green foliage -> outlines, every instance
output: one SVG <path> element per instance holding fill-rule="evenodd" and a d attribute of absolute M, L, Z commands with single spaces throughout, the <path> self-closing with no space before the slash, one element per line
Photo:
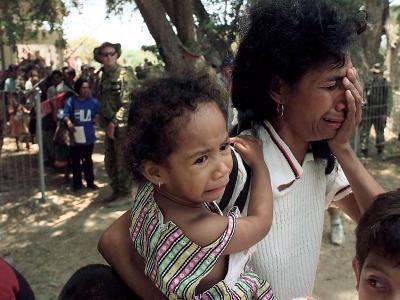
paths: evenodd
<path fill-rule="evenodd" d="M 36 37 L 38 33 L 45 25 L 49 27 L 49 31 L 52 32 L 56 30 L 61 31 L 62 18 L 68 14 L 64 0 L 13 0 L 11 1 L 1 1 L 0 6 L 0 32 L 4 32 L 8 44 L 15 47 L 16 43 L 21 40 Z M 72 5 L 77 5 L 77 0 L 70 0 Z M 63 46 L 65 41 L 59 41 L 59 46 Z"/>
<path fill-rule="evenodd" d="M 82 36 L 82 37 L 69 41 L 67 46 L 68 50 L 67 51 L 67 55 L 71 55 L 71 53 L 75 54 L 80 57 L 83 63 L 88 64 L 94 65 L 98 64 L 94 62 L 93 53 L 94 48 L 100 45 L 100 42 L 95 39 L 88 36 Z"/>
<path fill-rule="evenodd" d="M 397 6 L 391 6 L 390 9 L 390 13 L 396 21 L 400 23 L 400 5 L 395 5 Z"/>
<path fill-rule="evenodd" d="M 348 8 L 353 9 L 357 9 L 361 8 L 364 4 L 365 1 L 361 0 L 334 0 L 333 2 L 337 3 L 339 6 Z"/>
<path fill-rule="evenodd" d="M 159 51 L 157 45 L 152 45 L 146 46 L 148 45 L 143 45 L 140 50 L 151 53 L 151 55 L 155 56 L 155 57 L 159 63 L 160 62 L 162 61 L 161 55 L 160 57 Z"/>
<path fill-rule="evenodd" d="M 123 50 L 121 57 L 123 64 L 135 68 L 135 67 L 143 64 L 145 59 L 147 59 L 155 65 L 156 65 L 160 62 L 159 61 L 156 56 L 152 52 L 141 50 L 133 50 L 129 49 L 127 50 Z"/>
<path fill-rule="evenodd" d="M 251 0 L 234 0 L 230 1 L 218 0 L 208 0 L 203 2 L 205 7 L 209 14 L 210 19 L 205 22 L 200 22 L 199 25 L 200 27 L 207 35 L 216 37 L 222 40 L 226 43 L 227 49 L 237 39 L 237 35 L 240 28 L 238 28 L 240 20 L 244 15 L 246 7 L 250 4 Z"/>
<path fill-rule="evenodd" d="M 126 11 L 126 8 L 131 7 L 132 7 L 132 10 L 136 9 L 135 1 L 133 0 L 106 0 L 107 12 L 109 14 L 119 15 Z"/>

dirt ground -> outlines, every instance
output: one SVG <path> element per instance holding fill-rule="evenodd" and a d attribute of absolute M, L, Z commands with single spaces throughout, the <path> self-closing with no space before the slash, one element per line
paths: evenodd
<path fill-rule="evenodd" d="M 97 242 L 102 232 L 119 216 L 129 207 L 130 199 L 123 199 L 110 205 L 105 205 L 101 200 L 110 194 L 111 190 L 107 186 L 107 178 L 103 166 L 102 142 L 96 144 L 94 155 L 96 182 L 101 188 L 95 192 L 87 190 L 78 193 L 74 193 L 62 175 L 47 170 L 46 179 L 47 188 L 45 204 L 38 204 L 38 193 L 32 198 L 20 197 L 5 199 L 0 192 L 0 256 L 4 257 L 16 267 L 29 281 L 38 299 L 56 299 L 63 285 L 75 270 L 85 265 L 95 263 L 104 263 L 96 248 Z M 346 242 L 343 246 L 339 247 L 330 244 L 328 235 L 329 227 L 325 224 L 320 260 L 315 287 L 314 296 L 319 299 L 339 300 L 356 299 L 355 284 L 351 263 L 354 253 L 354 225 L 349 219 L 344 219 Z M 388 151 L 389 157 L 384 161 L 380 161 L 375 158 L 364 160 L 369 169 L 383 186 L 388 190 L 400 187 L 400 144 L 394 137 L 389 143 Z M 10 159 L 14 154 L 10 140 L 6 140 L 6 154 L 2 156 L 2 160 Z"/>

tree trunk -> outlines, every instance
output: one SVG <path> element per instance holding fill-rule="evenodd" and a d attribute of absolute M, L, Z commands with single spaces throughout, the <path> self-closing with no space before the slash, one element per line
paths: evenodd
<path fill-rule="evenodd" d="M 387 37 L 386 65 L 388 68 L 389 80 L 393 86 L 397 86 L 397 79 L 396 81 L 398 66 L 398 56 L 400 49 L 400 37 L 398 33 L 400 29 L 397 18 L 390 17 L 384 28 L 386 37 Z"/>
<path fill-rule="evenodd" d="M 400 48 L 400 42 L 398 38 L 397 41 L 391 45 L 390 50 L 389 70 L 389 78 L 393 87 L 397 88 L 398 86 L 397 73 L 398 75 L 398 56 Z"/>
<path fill-rule="evenodd" d="M 365 0 L 365 8 L 368 14 L 368 18 L 369 25 L 366 30 L 362 35 L 361 41 L 367 63 L 371 66 L 377 62 L 383 31 L 388 15 L 389 4 L 388 0 Z"/>
<path fill-rule="evenodd" d="M 166 66 L 166 70 L 172 75 L 179 77 L 186 77 L 187 75 L 196 73 L 199 66 L 203 64 L 204 58 L 201 56 L 197 56 L 187 51 L 180 40 L 176 35 L 173 30 L 171 23 L 169 23 L 166 17 L 166 9 L 159 0 L 135 0 L 136 3 L 145 22 L 159 49 L 160 54 Z"/>
<path fill-rule="evenodd" d="M 386 33 L 387 39 L 387 43 L 386 64 L 389 77 L 389 80 L 393 86 L 397 86 L 398 61 L 398 57 L 400 49 L 400 37 L 393 31 L 395 30 L 399 30 L 399 26 L 398 25 L 393 28 L 387 28 Z"/>
<path fill-rule="evenodd" d="M 193 5 L 193 0 L 174 0 L 174 4 L 176 20 L 176 27 L 178 36 L 182 43 L 186 46 L 191 47 L 197 41 L 196 35 L 195 26 L 193 18 L 193 12 L 194 14 Z"/>
<path fill-rule="evenodd" d="M 213 31 L 212 26 L 209 26 L 212 21 L 201 0 L 193 0 L 194 12 L 199 21 L 199 25 L 197 30 L 199 33 L 199 40 L 202 40 L 202 44 L 207 56 L 207 60 L 214 64 L 219 65 L 224 57 L 228 54 L 231 54 L 229 47 L 223 36 L 220 36 L 217 32 Z"/>

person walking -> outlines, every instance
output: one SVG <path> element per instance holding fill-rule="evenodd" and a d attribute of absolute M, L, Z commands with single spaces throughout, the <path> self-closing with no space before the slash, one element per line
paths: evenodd
<path fill-rule="evenodd" d="M 118 43 L 114 44 L 105 42 L 93 50 L 95 60 L 103 65 L 98 73 L 99 81 L 94 93 L 100 102 L 99 120 L 100 126 L 105 130 L 106 134 L 104 143 L 105 147 L 105 168 L 111 181 L 112 195 L 104 201 L 108 202 L 113 201 L 122 196 L 129 195 L 131 190 L 131 178 L 126 166 L 122 163 L 123 143 L 125 139 L 129 105 L 130 105 L 130 95 L 135 85 L 136 80 L 134 75 L 133 68 L 122 66 L 116 62 L 121 54 L 121 45 Z"/>

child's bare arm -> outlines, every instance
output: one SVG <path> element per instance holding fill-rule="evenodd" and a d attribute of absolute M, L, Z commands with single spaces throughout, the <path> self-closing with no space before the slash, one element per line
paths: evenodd
<path fill-rule="evenodd" d="M 228 254 L 238 252 L 248 248 L 260 241 L 269 231 L 272 225 L 273 213 L 273 208 L 272 191 L 269 172 L 264 160 L 263 153 L 262 142 L 254 137 L 248 136 L 234 137 L 230 141 L 234 143 L 235 148 L 252 170 L 250 194 L 248 205 L 247 216 L 238 219 L 234 236 L 224 252 L 224 254 Z"/>

